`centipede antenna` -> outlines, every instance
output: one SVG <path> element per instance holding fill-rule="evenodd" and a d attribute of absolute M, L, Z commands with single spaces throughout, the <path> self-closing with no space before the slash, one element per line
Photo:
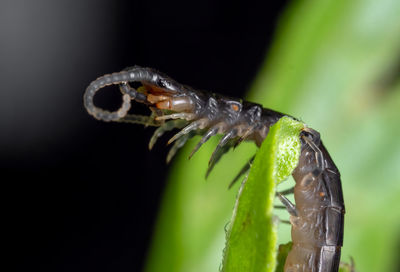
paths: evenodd
<path fill-rule="evenodd" d="M 102 76 L 91 82 L 87 88 L 84 95 L 84 104 L 89 114 L 100 120 L 107 121 L 114 121 L 124 117 L 127 113 L 131 106 L 131 99 L 136 99 L 140 102 L 142 102 L 144 97 L 137 93 L 135 89 L 131 88 L 127 85 L 122 89 L 123 95 L 123 104 L 119 110 L 112 112 L 95 107 L 93 100 L 95 94 L 101 89 L 106 86 L 113 85 L 123 85 L 127 82 L 143 81 L 148 82 L 152 82 L 156 78 L 153 71 L 145 68 L 135 67 L 130 70 L 123 71 Z"/>
<path fill-rule="evenodd" d="M 161 123 L 154 120 L 155 119 L 149 116 L 139 115 L 132 114 L 128 114 L 123 117 L 113 121 L 117 122 L 126 123 L 139 124 L 149 126 L 160 126 Z"/>
<path fill-rule="evenodd" d="M 199 148 L 213 136 L 217 134 L 219 128 L 217 127 L 213 127 L 206 132 L 206 133 L 197 144 L 193 150 L 192 150 L 190 155 L 189 156 L 189 160 L 192 157 Z"/>
<path fill-rule="evenodd" d="M 145 94 L 139 92 L 135 89 L 130 86 L 127 82 L 125 82 L 118 85 L 122 94 L 128 94 L 132 100 L 134 100 L 140 103 L 147 104 L 147 105 L 151 104 L 147 101 L 147 98 Z"/>
<path fill-rule="evenodd" d="M 238 180 L 242 175 L 246 174 L 249 170 L 250 169 L 255 157 L 255 154 L 254 156 L 250 158 L 248 162 L 246 163 L 235 177 L 230 183 L 228 187 L 229 190 Z M 236 146 L 236 143 L 235 144 Z"/>
<path fill-rule="evenodd" d="M 106 86 L 114 84 L 114 82 L 119 80 L 124 76 L 117 73 L 106 75 L 97 79 L 90 84 L 87 88 L 84 95 L 84 104 L 89 114 L 93 116 L 97 119 L 105 121 L 113 121 L 121 118 L 125 116 L 129 110 L 131 106 L 131 97 L 127 94 L 123 94 L 123 102 L 120 108 L 116 111 L 112 112 L 105 110 L 103 110 L 95 106 L 93 100 L 96 93 L 102 88 Z"/>

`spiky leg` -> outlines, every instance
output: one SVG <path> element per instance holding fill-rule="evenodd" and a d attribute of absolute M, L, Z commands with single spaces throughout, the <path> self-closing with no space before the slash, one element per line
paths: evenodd
<path fill-rule="evenodd" d="M 237 181 L 242 175 L 246 174 L 249 170 L 250 169 L 255 157 L 255 154 L 254 156 L 250 158 L 248 162 L 246 163 L 235 177 L 231 182 L 228 187 L 229 190 Z"/>
<path fill-rule="evenodd" d="M 178 150 L 191 138 L 196 134 L 195 131 L 193 131 L 189 133 L 184 135 L 175 141 L 173 146 L 171 148 L 167 156 L 166 161 L 168 163 L 170 162 Z"/>
<path fill-rule="evenodd" d="M 165 132 L 170 131 L 176 128 L 180 129 L 181 128 L 186 124 L 187 124 L 187 121 L 178 119 L 179 120 L 172 120 L 165 123 L 155 130 L 155 131 L 149 142 L 149 149 L 151 150 L 156 142 Z"/>

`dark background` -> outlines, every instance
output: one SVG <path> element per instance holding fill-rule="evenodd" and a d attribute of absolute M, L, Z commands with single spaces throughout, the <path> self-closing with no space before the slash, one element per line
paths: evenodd
<path fill-rule="evenodd" d="M 6 248 L 15 271 L 140 271 L 143 267 L 155 218 L 167 175 L 165 137 L 150 153 L 146 146 L 154 129 L 134 125 L 100 122 L 88 115 L 82 105 L 82 96 L 87 85 L 98 76 L 121 70 L 127 66 L 137 65 L 156 68 L 180 82 L 199 88 L 239 97 L 247 90 L 263 60 L 275 29 L 277 18 L 283 9 L 284 1 L 271 2 L 261 1 L 74 1 L 62 0 L 10 1 L 0 3 L 0 161 L 3 207 L 3 224 L 5 228 Z M 96 105 L 112 110 L 117 108 L 121 102 L 119 91 L 104 91 L 96 97 Z M 139 105 L 134 111 L 145 111 Z"/>

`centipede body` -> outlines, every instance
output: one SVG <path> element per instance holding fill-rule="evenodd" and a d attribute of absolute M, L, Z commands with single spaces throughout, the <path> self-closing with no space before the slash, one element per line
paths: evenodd
<path fill-rule="evenodd" d="M 223 135 L 211 157 L 206 175 L 210 173 L 223 154 L 243 141 L 252 141 L 259 147 L 268 133 L 269 128 L 286 114 L 264 108 L 258 104 L 194 89 L 189 86 L 183 85 L 156 70 L 135 66 L 116 73 L 105 75 L 95 80 L 88 86 L 84 95 L 84 104 L 89 114 L 100 120 L 136 123 L 158 127 L 150 141 L 149 148 L 151 149 L 159 138 L 167 131 L 177 128 L 182 129 L 167 142 L 173 144 L 166 161 L 170 161 L 179 148 L 185 144 L 187 140 L 196 135 L 202 135 L 201 139 L 189 155 L 194 155 L 197 150 L 214 135 L 219 134 Z M 294 188 L 295 206 L 281 193 L 278 196 L 289 212 L 292 229 L 293 248 L 289 253 L 285 263 L 285 272 L 336 272 L 339 268 L 340 254 L 343 243 L 344 205 L 340 174 L 338 170 L 315 130 L 308 128 L 301 133 L 302 146 L 298 165 L 292 174 L 296 183 Z M 110 112 L 94 106 L 93 99 L 98 90 L 109 85 L 118 85 L 123 96 L 123 103 L 118 111 Z M 132 100 L 147 105 L 152 111 L 151 116 L 145 116 L 128 114 Z M 143 87 L 136 89 L 129 85 L 134 82 L 142 83 Z M 239 173 L 244 174 L 250 167 L 249 162 Z"/>

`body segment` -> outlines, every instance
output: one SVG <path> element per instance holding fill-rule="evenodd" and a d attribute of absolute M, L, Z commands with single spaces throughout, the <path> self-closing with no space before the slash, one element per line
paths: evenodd
<path fill-rule="evenodd" d="M 344 205 L 339 172 L 319 138 L 318 134 L 313 137 L 303 136 L 303 143 L 299 163 L 293 174 L 296 184 L 294 188 L 294 195 L 296 206 L 297 216 L 291 215 L 290 219 L 292 226 L 292 236 L 293 246 L 286 260 L 285 267 L 285 272 L 323 272 L 338 271 L 339 266 L 341 246 L 343 245 L 343 235 Z"/>

